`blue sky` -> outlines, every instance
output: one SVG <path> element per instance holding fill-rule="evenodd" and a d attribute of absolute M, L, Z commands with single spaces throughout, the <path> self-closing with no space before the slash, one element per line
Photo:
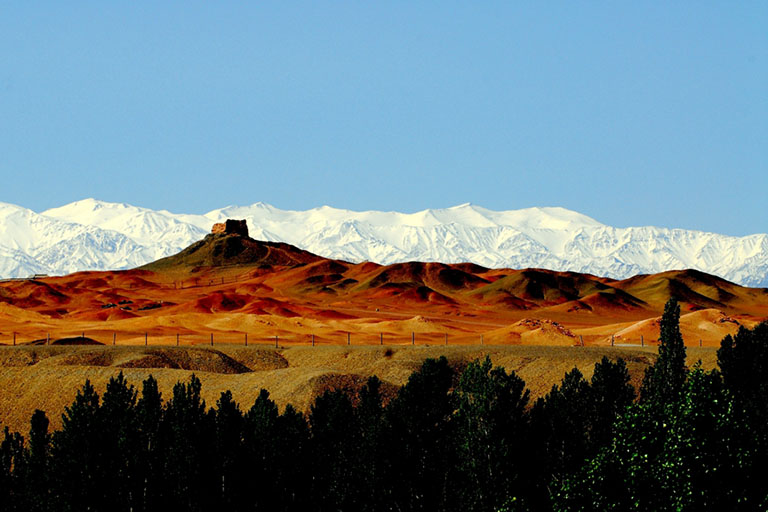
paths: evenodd
<path fill-rule="evenodd" d="M 564 206 L 616 226 L 649 225 L 690 228 L 740 235 L 768 230 L 768 2 L 329 2 L 16 2 L 0 2 L 0 200 L 40 210 L 88 197 L 197 214 L 219 207 L 264 201 L 281 208 L 305 209 L 326 204 L 340 208 L 414 211 L 470 202 L 497 210 L 537 206 Z"/>

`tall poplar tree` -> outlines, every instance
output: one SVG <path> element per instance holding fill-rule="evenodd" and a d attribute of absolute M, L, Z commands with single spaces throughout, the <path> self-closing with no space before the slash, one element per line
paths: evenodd
<path fill-rule="evenodd" d="M 134 479 L 137 489 L 137 504 L 135 511 L 150 510 L 161 500 L 161 496 L 165 487 L 163 477 L 163 452 L 162 448 L 161 423 L 163 415 L 162 397 L 156 380 L 151 374 L 142 384 L 141 396 L 135 406 L 138 444 L 136 451 L 136 473 Z"/>
<path fill-rule="evenodd" d="M 82 389 L 78 391 L 75 399 L 71 406 L 65 408 L 65 412 L 62 416 L 62 429 L 54 433 L 52 450 L 54 459 L 54 471 L 57 475 L 56 496 L 61 510 L 105 510 L 107 499 L 104 494 L 104 478 L 105 472 L 112 469 L 104 467 L 102 455 L 103 424 L 100 409 L 100 398 L 90 381 L 86 380 Z"/>
<path fill-rule="evenodd" d="M 680 394 L 687 378 L 686 357 L 686 350 L 679 327 L 680 307 L 677 301 L 673 296 L 666 304 L 660 323 L 660 332 L 658 352 L 658 358 L 654 365 L 646 370 L 641 391 L 641 398 L 644 402 L 648 401 L 666 404 L 675 401 Z"/>
<path fill-rule="evenodd" d="M 99 445 L 99 453 L 104 471 L 101 477 L 104 486 L 102 490 L 106 500 L 111 503 L 111 511 L 134 511 L 139 487 L 135 479 L 139 446 L 135 410 L 137 394 L 133 386 L 128 384 L 121 370 L 117 377 L 110 378 L 102 398 L 102 404 L 99 411 L 101 427 L 101 441 Z"/>
<path fill-rule="evenodd" d="M 38 409 L 34 411 L 30 424 L 30 430 L 29 445 L 26 453 L 25 496 L 25 506 L 30 512 L 50 510 L 50 450 L 51 436 L 48 430 L 49 421 L 44 411 Z"/>

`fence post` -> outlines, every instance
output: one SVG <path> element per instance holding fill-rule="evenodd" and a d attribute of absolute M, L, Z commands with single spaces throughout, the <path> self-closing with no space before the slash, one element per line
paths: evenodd
<path fill-rule="evenodd" d="M 645 346 L 644 345 L 644 338 L 642 334 L 641 335 L 641 347 Z"/>
<path fill-rule="evenodd" d="M 702 347 L 702 340 L 700 337 L 699 346 L 700 347 Z"/>
<path fill-rule="evenodd" d="M 348 346 L 351 345 L 351 336 L 349 332 L 347 334 L 347 344 Z"/>
<path fill-rule="evenodd" d="M 248 335 L 249 334 L 245 333 L 245 346 L 248 346 Z"/>
<path fill-rule="evenodd" d="M 380 345 L 383 345 L 383 333 L 380 333 Z"/>
<path fill-rule="evenodd" d="M 275 335 L 275 348 L 278 348 L 278 335 Z"/>
<path fill-rule="evenodd" d="M 580 344 L 583 348 L 584 345 L 583 336 L 581 335 L 579 336 L 580 340 Z"/>
<path fill-rule="evenodd" d="M 412 332 L 412 345 L 415 345 L 415 332 Z"/>
<path fill-rule="evenodd" d="M 314 332 L 311 336 L 311 341 L 313 348 L 315 345 L 315 337 Z"/>
<path fill-rule="evenodd" d="M 48 331 L 46 339 L 46 345 L 50 345 L 50 334 Z"/>
<path fill-rule="evenodd" d="M 145 346 L 149 345 L 148 344 L 148 334 L 149 333 L 145 332 Z"/>
<path fill-rule="evenodd" d="M 210 333 L 210 344 L 212 347 L 214 343 L 213 340 L 213 333 Z"/>
<path fill-rule="evenodd" d="M 612 335 L 611 338 L 611 345 L 613 348 L 614 344 L 614 335 Z"/>

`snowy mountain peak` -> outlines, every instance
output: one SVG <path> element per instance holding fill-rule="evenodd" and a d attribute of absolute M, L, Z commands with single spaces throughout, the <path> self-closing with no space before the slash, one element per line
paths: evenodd
<path fill-rule="evenodd" d="M 650 227 L 614 228 L 580 213 L 560 207 L 537 207 L 496 212 L 470 203 L 439 209 L 428 209 L 411 213 L 375 211 L 353 211 L 324 206 L 302 211 L 282 210 L 260 201 L 247 206 L 228 206 L 202 215 L 173 213 L 89 198 L 39 213 L 12 204 L 0 203 L 0 276 L 22 276 L 38 272 L 61 274 L 78 270 L 131 268 L 176 253 L 206 235 L 214 223 L 229 218 L 246 219 L 252 236 L 266 240 L 287 242 L 322 256 L 353 261 L 369 260 L 384 264 L 413 260 L 452 262 L 470 261 L 488 267 L 536 267 L 582 272 L 618 278 L 673 269 L 694 268 L 747 286 L 768 286 L 768 234 L 735 237 L 685 230 Z"/>

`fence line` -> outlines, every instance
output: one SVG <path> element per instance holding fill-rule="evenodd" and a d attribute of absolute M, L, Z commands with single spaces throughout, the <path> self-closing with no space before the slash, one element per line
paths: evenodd
<path fill-rule="evenodd" d="M 39 335 L 27 335 L 23 337 L 16 331 L 0 335 L 0 343 L 15 346 L 71 345 L 146 346 L 244 346 L 267 345 L 274 347 L 332 345 L 363 346 L 383 345 L 400 346 L 435 346 L 439 345 L 470 346 L 513 345 L 517 343 L 502 340 L 500 344 L 494 341 L 486 342 L 483 333 L 450 336 L 443 332 L 415 332 L 396 334 L 379 332 L 375 333 L 355 333 L 347 331 L 340 331 L 319 335 L 315 333 L 299 334 L 291 333 L 259 334 L 238 331 L 228 332 L 206 331 L 178 331 L 166 330 L 159 332 L 146 331 L 120 332 L 105 329 L 88 332 L 59 331 L 43 333 Z M 574 341 L 573 346 L 578 347 L 590 346 L 611 347 L 641 347 L 658 344 L 658 340 L 652 340 L 649 344 L 642 336 L 637 340 L 614 336 L 607 341 L 603 337 L 598 346 L 593 343 L 586 345 L 581 334 Z M 686 343 L 687 346 L 702 346 L 702 340 L 699 339 L 692 343 Z"/>

